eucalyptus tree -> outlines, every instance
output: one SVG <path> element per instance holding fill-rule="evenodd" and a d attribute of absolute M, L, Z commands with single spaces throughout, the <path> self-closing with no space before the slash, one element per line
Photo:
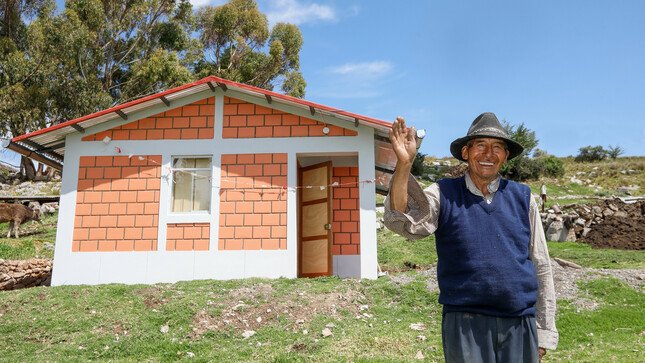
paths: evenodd
<path fill-rule="evenodd" d="M 269 32 L 269 25 L 266 16 L 260 12 L 255 0 L 232 0 L 225 4 L 215 7 L 204 7 L 197 12 L 197 26 L 204 53 L 203 58 L 197 62 L 195 69 L 200 76 L 213 75 L 271 90 L 280 82 L 283 92 L 298 97 L 304 97 L 306 83 L 299 69 L 299 55 L 303 42 L 303 38 L 297 26 L 285 23 L 277 23 Z"/>

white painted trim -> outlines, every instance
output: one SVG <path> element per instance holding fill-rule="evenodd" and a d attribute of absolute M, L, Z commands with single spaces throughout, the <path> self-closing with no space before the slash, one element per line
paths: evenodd
<path fill-rule="evenodd" d="M 360 183 L 359 193 L 360 209 L 360 236 L 361 278 L 374 279 L 378 277 L 377 245 L 376 224 L 376 210 L 375 212 L 376 200 L 375 183 Z M 375 129 L 367 128 L 360 135 L 361 142 L 356 143 L 360 145 L 359 158 L 359 180 L 375 180 L 375 172 L 374 138 L 373 133 Z"/>

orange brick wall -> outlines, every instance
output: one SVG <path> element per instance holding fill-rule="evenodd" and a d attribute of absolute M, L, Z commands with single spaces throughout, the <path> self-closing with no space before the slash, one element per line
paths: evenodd
<path fill-rule="evenodd" d="M 145 157 L 109 156 L 81 156 L 80 161 L 72 249 L 75 252 L 114 251 L 149 251 L 157 249 L 159 200 L 160 196 L 160 172 L 161 155 L 150 155 Z"/>
<path fill-rule="evenodd" d="M 101 141 L 107 136 L 114 140 L 150 140 L 173 139 L 212 139 L 214 136 L 214 121 L 215 97 L 210 97 L 182 107 L 175 108 L 165 112 L 129 123 L 123 125 L 112 129 L 87 136 L 82 138 L 82 141 Z"/>
<path fill-rule="evenodd" d="M 209 249 L 210 233 L 210 223 L 179 223 L 175 224 L 167 224 L 167 232 L 166 251 L 180 251 L 197 250 L 204 251 Z"/>
<path fill-rule="evenodd" d="M 218 249 L 223 250 L 265 250 L 286 249 L 287 199 L 286 187 L 287 183 L 287 154 L 232 154 L 222 155 L 221 163 L 220 216 Z"/>
<path fill-rule="evenodd" d="M 331 125 L 326 126 L 331 130 L 326 136 L 323 132 L 324 124 L 305 117 L 301 117 L 250 103 L 227 97 L 225 97 L 224 105 L 223 128 L 223 138 L 260 138 L 283 137 L 307 137 L 330 136 L 356 136 L 358 132 Z"/>
<path fill-rule="evenodd" d="M 359 196 L 358 173 L 358 167 L 333 167 L 332 176 L 332 182 L 336 182 L 340 185 L 333 188 L 332 210 L 333 216 L 333 237 L 332 254 L 337 255 L 355 255 L 360 254 L 360 211 Z"/>

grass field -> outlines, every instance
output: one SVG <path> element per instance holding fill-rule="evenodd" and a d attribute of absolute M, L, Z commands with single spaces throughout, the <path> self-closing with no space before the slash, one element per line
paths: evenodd
<path fill-rule="evenodd" d="M 0 259 L 17 259 L 40 258 L 53 258 L 53 250 L 56 234 L 57 213 L 45 216 L 40 222 L 31 221 L 21 225 L 19 232 L 21 238 L 15 239 L 13 232 L 11 238 L 6 238 L 9 222 L 0 223 Z"/>

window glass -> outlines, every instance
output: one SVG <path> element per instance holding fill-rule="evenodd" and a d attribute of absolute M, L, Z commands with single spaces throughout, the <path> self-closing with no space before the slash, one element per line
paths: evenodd
<path fill-rule="evenodd" d="M 209 211 L 211 198 L 211 158 L 197 157 L 175 157 L 172 163 L 173 186 L 172 201 L 172 212 Z"/>

